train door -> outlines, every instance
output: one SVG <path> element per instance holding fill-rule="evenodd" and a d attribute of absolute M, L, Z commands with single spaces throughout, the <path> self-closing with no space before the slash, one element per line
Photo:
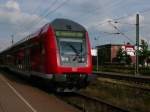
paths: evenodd
<path fill-rule="evenodd" d="M 31 70 L 31 66 L 30 61 L 31 63 L 30 58 L 30 48 L 26 48 L 24 52 L 25 55 L 24 60 L 24 70 L 28 72 L 29 71 Z"/>
<path fill-rule="evenodd" d="M 31 63 L 32 71 L 37 72 L 43 72 L 44 68 L 44 52 L 42 42 L 38 42 L 34 44 L 31 49 L 31 58 L 30 56 L 31 60 Z"/>

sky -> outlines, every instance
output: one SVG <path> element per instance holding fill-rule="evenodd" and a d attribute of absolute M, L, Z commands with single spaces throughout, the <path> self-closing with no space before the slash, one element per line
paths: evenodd
<path fill-rule="evenodd" d="M 12 36 L 14 39 L 14 43 L 24 38 L 30 34 L 35 32 L 45 24 L 52 21 L 56 18 L 63 18 L 70 19 L 82 25 L 86 28 L 88 32 L 90 37 L 91 45 L 93 48 L 98 45 L 111 44 L 123 44 L 128 42 L 135 45 L 136 39 L 136 14 L 139 14 L 140 20 L 140 40 L 144 39 L 150 47 L 150 9 L 150 0 L 0 0 L 0 51 L 6 48 L 11 46 L 11 42 Z"/>

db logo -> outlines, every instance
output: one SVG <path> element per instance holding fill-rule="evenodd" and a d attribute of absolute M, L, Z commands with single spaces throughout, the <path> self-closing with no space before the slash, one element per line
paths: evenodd
<path fill-rule="evenodd" d="M 76 72 L 77 70 L 77 68 L 72 68 L 72 71 Z"/>

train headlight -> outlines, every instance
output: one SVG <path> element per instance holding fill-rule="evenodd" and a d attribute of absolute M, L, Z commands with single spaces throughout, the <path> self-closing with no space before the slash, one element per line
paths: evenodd
<path fill-rule="evenodd" d="M 79 59 L 80 64 L 81 63 L 85 62 L 85 58 L 83 57 Z"/>
<path fill-rule="evenodd" d="M 85 58 L 80 59 L 82 60 L 83 63 L 85 60 Z"/>
<path fill-rule="evenodd" d="M 68 57 L 64 57 L 62 56 L 61 58 L 63 62 L 68 62 L 69 60 L 69 58 Z"/>

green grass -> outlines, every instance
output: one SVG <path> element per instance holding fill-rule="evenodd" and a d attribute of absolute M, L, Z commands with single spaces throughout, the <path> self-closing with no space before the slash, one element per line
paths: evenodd
<path fill-rule="evenodd" d="M 109 72 L 121 73 L 130 74 L 134 74 L 135 72 L 135 68 L 134 67 L 124 66 L 117 65 L 117 66 L 108 65 L 106 66 L 100 66 L 98 67 L 98 71 Z M 150 67 L 139 67 L 139 73 L 142 75 L 150 76 Z M 95 65 L 93 68 L 93 71 L 97 71 L 97 67 Z"/>
<path fill-rule="evenodd" d="M 115 105 L 118 105 L 120 107 L 126 108 L 132 111 L 133 112 L 150 112 L 150 92 L 141 90 L 136 88 L 132 88 L 119 83 L 120 82 L 115 81 L 113 84 L 114 80 L 110 79 L 107 81 L 109 79 L 102 78 L 104 79 L 101 79 L 97 80 L 90 85 L 87 89 L 82 91 L 83 92 L 90 95 L 95 96 L 99 98 L 110 102 Z M 124 83 L 123 81 L 122 83 Z"/>

